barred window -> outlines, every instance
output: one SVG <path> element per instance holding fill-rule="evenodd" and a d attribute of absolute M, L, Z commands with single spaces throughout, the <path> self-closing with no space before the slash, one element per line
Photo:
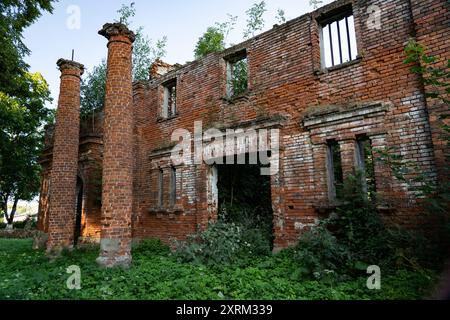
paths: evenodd
<path fill-rule="evenodd" d="M 357 49 L 354 19 L 351 7 L 350 7 L 345 10 L 325 20 L 321 20 L 321 39 L 322 65 L 326 68 L 328 68 L 348 62 L 356 59 L 358 54 Z"/>

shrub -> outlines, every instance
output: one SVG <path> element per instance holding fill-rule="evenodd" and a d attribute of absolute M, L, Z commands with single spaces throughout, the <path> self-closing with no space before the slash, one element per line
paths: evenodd
<path fill-rule="evenodd" d="M 334 272 L 348 260 L 349 253 L 347 248 L 339 243 L 336 238 L 326 227 L 326 225 L 320 225 L 305 233 L 301 237 L 294 253 L 294 257 L 300 265 L 300 274 L 309 276 L 313 275 L 317 278 L 321 278 L 329 275 Z"/>
<path fill-rule="evenodd" d="M 18 221 L 13 223 L 13 229 L 25 229 L 26 226 L 29 229 L 34 229 L 37 227 L 37 223 L 35 219 L 27 219 L 23 221 Z M 5 229 L 6 227 L 6 223 L 4 223 L 3 218 L 0 218 L 0 229 Z"/>
<path fill-rule="evenodd" d="M 170 253 L 170 248 L 159 239 L 145 239 L 133 246 L 133 254 L 137 253 L 136 254 L 144 256 L 167 255 Z"/>
<path fill-rule="evenodd" d="M 214 223 L 210 223 L 206 230 L 188 237 L 187 241 L 183 242 L 176 242 L 176 255 L 181 261 L 199 263 L 210 265 L 230 264 L 236 261 L 243 250 L 243 246 L 247 245 L 241 242 L 242 234 L 242 228 L 236 224 L 220 220 Z"/>
<path fill-rule="evenodd" d="M 344 182 L 344 189 L 343 196 L 334 216 L 324 220 L 312 230 L 300 236 L 295 256 L 302 274 L 317 277 L 331 272 L 343 276 L 354 276 L 366 270 L 367 265 L 377 265 L 387 270 L 395 268 L 410 268 L 418 271 L 430 257 L 431 250 L 422 236 L 415 231 L 408 231 L 396 226 L 385 227 L 373 203 L 363 192 L 361 175 L 357 174 L 347 178 Z"/>

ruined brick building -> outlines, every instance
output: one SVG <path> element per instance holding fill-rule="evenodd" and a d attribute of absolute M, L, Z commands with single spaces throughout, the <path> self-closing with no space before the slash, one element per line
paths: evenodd
<path fill-rule="evenodd" d="M 121 24 L 106 24 L 99 33 L 108 39 L 108 66 L 104 112 L 80 123 L 80 80 L 84 66 L 73 61 L 59 60 L 61 83 L 56 125 L 47 132 L 46 148 L 41 159 L 43 168 L 38 227 L 49 234 L 48 249 L 73 245 L 75 241 L 101 240 L 99 263 L 109 266 L 130 263 L 130 245 L 132 240 L 150 237 L 165 240 L 182 239 L 204 227 L 218 216 L 217 166 L 204 163 L 173 164 L 170 157 L 174 144 L 170 136 L 179 127 L 194 133 L 194 122 L 202 121 L 204 130 L 215 127 L 224 133 L 230 128 L 279 130 L 279 169 L 269 178 L 273 218 L 274 250 L 294 244 L 299 234 L 337 207 L 337 182 L 367 164 L 370 156 L 373 167 L 371 186 L 382 200 L 378 204 L 380 214 L 397 222 L 413 224 L 418 211 L 415 197 L 402 182 L 396 180 L 385 163 L 377 160 L 377 150 L 397 150 L 407 161 L 411 160 L 432 179 L 442 179 L 440 172 L 443 167 L 445 146 L 441 136 L 440 116 L 447 111 L 436 101 L 425 96 L 428 89 L 403 61 L 405 44 L 412 38 L 427 46 L 427 54 L 435 55 L 443 63 L 450 58 L 450 13 L 448 0 L 338 0 L 313 12 L 297 18 L 223 51 L 186 64 L 173 66 L 157 61 L 149 71 L 149 80 L 132 83 L 131 73 L 133 33 Z M 246 63 L 248 72 L 244 89 L 236 93 L 230 83 L 236 63 Z"/>

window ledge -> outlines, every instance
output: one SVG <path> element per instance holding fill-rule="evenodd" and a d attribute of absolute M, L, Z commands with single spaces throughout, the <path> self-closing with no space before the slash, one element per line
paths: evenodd
<path fill-rule="evenodd" d="M 250 93 L 249 89 L 239 94 L 232 96 L 227 96 L 220 98 L 224 101 L 228 102 L 229 104 L 233 104 L 240 101 L 248 101 Z"/>
<path fill-rule="evenodd" d="M 357 58 L 351 61 L 346 62 L 341 64 L 326 68 L 318 70 L 315 70 L 314 74 L 318 76 L 322 75 L 335 71 L 346 68 L 353 65 L 359 64 L 362 60 L 362 56 L 358 56 Z"/>
<path fill-rule="evenodd" d="M 148 209 L 148 211 L 150 214 L 154 214 L 158 216 L 161 215 L 171 215 L 180 214 L 184 212 L 184 210 L 183 206 L 179 205 L 174 205 L 176 206 L 168 207 L 152 207 Z"/>
<path fill-rule="evenodd" d="M 179 114 L 177 112 L 176 114 L 166 118 L 159 116 L 158 115 L 157 122 L 158 123 L 167 122 L 174 119 L 178 117 Z"/>
<path fill-rule="evenodd" d="M 326 215 L 334 211 L 339 207 L 343 205 L 343 203 L 339 201 L 334 201 L 325 202 L 322 204 L 314 205 L 313 207 L 319 215 Z M 392 206 L 388 204 L 377 204 L 376 207 L 377 211 L 383 214 L 390 214 L 396 211 L 396 209 Z"/>

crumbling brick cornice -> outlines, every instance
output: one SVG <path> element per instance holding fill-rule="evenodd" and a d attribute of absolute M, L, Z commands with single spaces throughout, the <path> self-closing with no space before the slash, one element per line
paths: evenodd
<path fill-rule="evenodd" d="M 103 36 L 110 40 L 111 37 L 116 36 L 124 36 L 128 37 L 131 42 L 134 42 L 136 37 L 133 31 L 129 30 L 127 26 L 121 23 L 107 23 L 103 25 L 102 29 L 98 31 L 98 34 Z"/>
<path fill-rule="evenodd" d="M 76 62 L 72 60 L 68 60 L 61 58 L 57 61 L 57 65 L 59 69 L 61 72 L 68 69 L 77 70 L 79 70 L 81 76 L 84 72 L 84 65 L 80 63 Z"/>

